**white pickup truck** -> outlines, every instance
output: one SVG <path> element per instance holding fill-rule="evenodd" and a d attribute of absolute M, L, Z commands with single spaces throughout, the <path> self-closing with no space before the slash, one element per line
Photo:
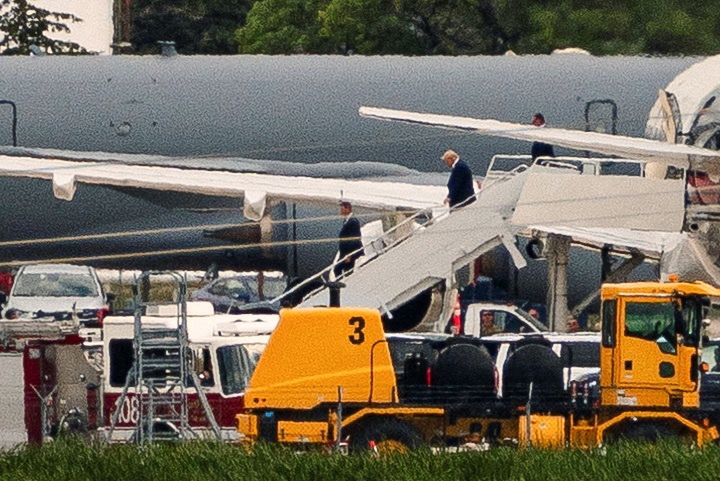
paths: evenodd
<path fill-rule="evenodd" d="M 89 266 L 62 264 L 39 264 L 22 266 L 17 273 L 4 310 L 4 317 L 8 319 L 21 318 L 31 318 L 41 320 L 52 320 L 55 316 L 70 315 L 77 316 L 83 324 L 94 325 L 101 325 L 103 319 L 109 310 L 109 296 L 105 294 L 95 269 Z"/>
<path fill-rule="evenodd" d="M 515 334 L 532 333 L 542 333 L 548 331 L 547 327 L 520 308 L 511 304 L 481 303 L 471 303 L 467 307 L 463 332 L 466 336 L 481 337 L 501 333 Z M 487 318 L 482 319 L 483 313 Z"/>

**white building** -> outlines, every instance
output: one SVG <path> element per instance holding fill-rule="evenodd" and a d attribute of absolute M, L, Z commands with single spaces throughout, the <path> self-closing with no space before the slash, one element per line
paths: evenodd
<path fill-rule="evenodd" d="M 80 18 L 83 22 L 65 22 L 70 29 L 70 33 L 62 33 L 48 32 L 47 36 L 65 41 L 71 41 L 77 43 L 90 52 L 95 52 L 101 54 L 112 54 L 111 45 L 113 41 L 113 0 L 29 0 L 33 5 L 54 12 L 70 13 Z"/>

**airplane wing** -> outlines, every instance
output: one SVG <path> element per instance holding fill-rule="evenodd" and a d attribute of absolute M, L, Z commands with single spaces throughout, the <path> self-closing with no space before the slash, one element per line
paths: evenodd
<path fill-rule="evenodd" d="M 563 226 L 530 225 L 519 234 L 525 237 L 534 237 L 540 234 L 552 234 L 561 235 L 571 238 L 573 244 L 585 249 L 598 250 L 609 246 L 613 252 L 624 255 L 637 251 L 642 252 L 647 258 L 659 259 L 662 254 L 675 248 L 688 237 L 687 233 L 660 231 L 642 231 L 620 228 L 590 228 Z"/>
<path fill-rule="evenodd" d="M 540 128 L 524 124 L 505 122 L 489 119 L 480 119 L 369 107 L 362 106 L 359 110 L 361 116 L 385 120 L 390 120 L 457 130 L 472 131 L 481 134 L 528 141 L 540 141 L 567 148 L 590 151 L 602 154 L 630 158 L 686 168 L 696 162 L 707 164 L 718 164 L 720 160 L 720 153 L 712 150 L 681 144 L 676 144 L 641 138 L 547 127 Z"/>
<path fill-rule="evenodd" d="M 72 200 L 78 183 L 125 187 L 243 198 L 246 218 L 257 220 L 261 218 L 268 200 L 306 201 L 317 203 L 337 205 L 340 200 L 347 200 L 358 206 L 382 210 L 430 208 L 442 204 L 446 191 L 444 186 L 414 184 L 399 182 L 389 182 L 249 173 L 162 166 L 132 165 L 112 162 L 92 161 L 60 160 L 55 158 L 0 155 L 0 176 L 25 177 L 52 180 L 55 197 L 66 200 Z"/>

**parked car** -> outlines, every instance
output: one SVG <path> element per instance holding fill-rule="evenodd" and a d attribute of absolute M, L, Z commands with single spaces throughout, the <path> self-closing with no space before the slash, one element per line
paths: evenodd
<path fill-rule="evenodd" d="M 213 304 L 216 312 L 223 313 L 263 312 L 267 313 L 278 312 L 279 305 L 271 304 L 270 301 L 284 292 L 287 286 L 287 279 L 283 276 L 273 276 L 267 275 L 263 276 L 262 289 L 257 275 L 238 275 L 238 276 L 219 278 L 206 285 L 190 294 L 190 299 L 197 301 L 207 301 Z"/>
<path fill-rule="evenodd" d="M 109 298 L 104 292 L 96 272 L 93 267 L 64 264 L 39 264 L 22 266 L 17 273 L 4 310 L 4 316 L 9 319 L 24 318 L 47 319 L 47 320 L 77 318 L 85 325 L 99 325 L 109 310 Z"/>

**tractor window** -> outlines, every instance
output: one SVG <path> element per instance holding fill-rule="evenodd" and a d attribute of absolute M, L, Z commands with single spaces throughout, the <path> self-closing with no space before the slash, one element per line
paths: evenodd
<path fill-rule="evenodd" d="M 615 347 L 615 317 L 617 300 L 609 300 L 603 302 L 602 307 L 602 345 L 605 347 Z"/>
<path fill-rule="evenodd" d="M 702 318 L 703 305 L 702 298 L 690 297 L 685 299 L 682 305 L 682 324 L 683 344 L 687 346 L 699 346 L 700 334 Z"/>
<path fill-rule="evenodd" d="M 653 341 L 657 343 L 661 352 L 671 354 L 676 352 L 676 331 L 675 327 L 676 323 L 674 303 L 668 302 L 646 302 L 642 303 L 628 302 L 625 306 L 625 335 Z"/>

